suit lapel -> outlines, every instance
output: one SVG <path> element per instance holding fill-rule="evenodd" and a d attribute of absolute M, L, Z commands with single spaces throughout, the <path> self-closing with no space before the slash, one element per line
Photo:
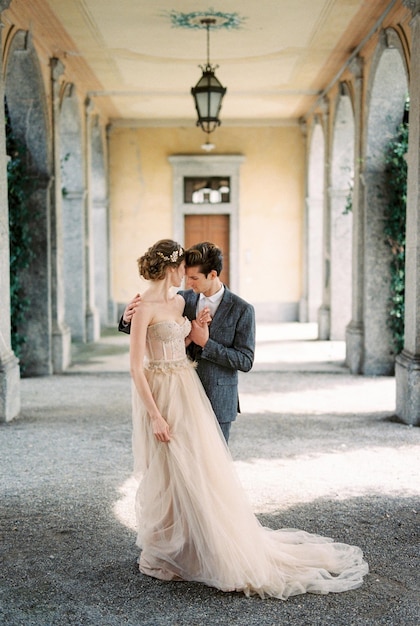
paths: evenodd
<path fill-rule="evenodd" d="M 223 326 L 224 320 L 228 317 L 232 307 L 232 296 L 230 290 L 225 286 L 224 294 L 220 303 L 218 307 L 212 322 L 210 325 L 209 334 L 213 338 L 219 327 Z"/>
<path fill-rule="evenodd" d="M 199 297 L 199 295 L 195 293 L 191 290 L 181 292 L 181 295 L 184 297 L 185 301 L 184 315 L 191 321 L 195 319 L 196 317 L 197 302 Z"/>

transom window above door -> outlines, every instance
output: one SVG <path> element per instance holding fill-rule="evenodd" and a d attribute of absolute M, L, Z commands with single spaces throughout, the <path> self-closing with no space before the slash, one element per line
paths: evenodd
<path fill-rule="evenodd" d="M 218 204 L 230 202 L 230 178 L 213 176 L 208 178 L 198 177 L 184 177 L 184 202 L 190 204 Z"/>

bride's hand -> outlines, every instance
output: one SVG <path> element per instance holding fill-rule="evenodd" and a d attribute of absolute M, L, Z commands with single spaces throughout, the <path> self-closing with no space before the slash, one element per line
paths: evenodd
<path fill-rule="evenodd" d="M 141 296 L 138 292 L 134 297 L 127 305 L 124 311 L 123 316 L 123 322 L 127 325 L 131 323 L 133 315 L 135 314 L 137 306 L 138 306 L 141 301 Z"/>
<path fill-rule="evenodd" d="M 209 327 L 208 323 L 204 322 L 201 324 L 196 320 L 192 320 L 192 325 L 191 332 L 189 336 L 194 343 L 200 347 L 204 348 L 209 339 Z"/>
<path fill-rule="evenodd" d="M 211 323 L 212 319 L 209 309 L 206 307 L 200 311 L 196 320 L 196 321 L 199 325 L 203 327 L 206 323 L 208 325 Z"/>
<path fill-rule="evenodd" d="M 169 426 L 165 419 L 161 416 L 160 416 L 152 420 L 152 426 L 154 435 L 158 441 L 166 443 L 170 441 L 170 431 Z"/>

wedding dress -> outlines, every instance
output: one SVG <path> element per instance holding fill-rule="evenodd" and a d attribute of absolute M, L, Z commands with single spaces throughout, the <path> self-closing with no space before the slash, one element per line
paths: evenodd
<path fill-rule="evenodd" d="M 138 545 L 142 550 L 139 562 L 140 571 L 160 579 L 197 581 L 224 591 L 239 591 L 247 595 L 270 596 L 286 600 L 289 596 L 309 592 L 318 593 L 341 592 L 359 587 L 369 569 L 360 548 L 295 529 L 272 530 L 261 525 L 253 513 L 236 474 L 233 462 L 208 399 L 192 363 L 186 356 L 184 341 L 192 326 L 186 317 L 183 324 L 172 321 L 156 323 L 148 327 L 145 372 L 158 408 L 169 424 L 171 435 L 170 443 L 157 442 L 153 434 L 149 418 L 133 384 L 133 445 L 135 473 L 140 481 L 136 497 L 136 513 L 138 528 Z"/>

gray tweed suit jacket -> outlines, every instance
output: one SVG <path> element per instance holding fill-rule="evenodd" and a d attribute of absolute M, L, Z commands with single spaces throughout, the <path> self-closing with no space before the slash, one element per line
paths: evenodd
<path fill-rule="evenodd" d="M 187 349 L 189 357 L 197 362 L 197 372 L 219 422 L 222 423 L 234 421 L 240 411 L 238 389 L 238 371 L 248 372 L 252 367 L 254 359 L 255 343 L 255 315 L 253 306 L 233 293 L 226 286 L 224 294 L 209 328 L 209 339 L 204 349 L 194 344 L 190 344 Z M 178 292 L 185 300 L 184 315 L 191 321 L 196 318 L 196 309 L 199 296 L 192 290 Z M 123 326 L 121 317 L 118 329 L 129 334 L 131 326 Z"/>
<path fill-rule="evenodd" d="M 238 391 L 238 371 L 247 372 L 252 368 L 255 348 L 255 316 L 254 307 L 225 287 L 224 294 L 209 328 L 209 339 L 204 349 L 192 343 L 187 349 L 190 357 L 197 362 L 197 372 L 219 422 L 221 423 L 234 421 L 240 409 Z M 191 321 L 196 318 L 196 308 L 199 297 L 192 290 L 178 292 L 184 297 L 186 303 L 184 313 Z"/>

